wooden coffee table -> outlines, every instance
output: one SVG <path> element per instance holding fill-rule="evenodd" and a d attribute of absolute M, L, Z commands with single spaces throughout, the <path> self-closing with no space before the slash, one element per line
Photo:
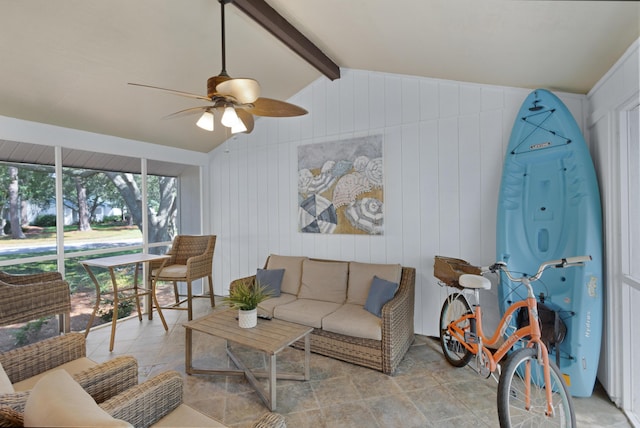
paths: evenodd
<path fill-rule="evenodd" d="M 267 320 L 259 319 L 256 327 L 247 329 L 239 327 L 237 318 L 238 310 L 217 311 L 209 315 L 184 324 L 186 331 L 186 347 L 185 368 L 187 374 L 239 375 L 244 376 L 254 388 L 267 407 L 273 412 L 276 408 L 276 379 L 303 380 L 309 380 L 310 340 L 311 327 L 276 319 Z M 238 369 L 199 369 L 193 367 L 192 342 L 193 331 L 199 332 L 224 339 L 227 353 Z M 302 337 L 305 341 L 303 374 L 287 373 L 276 373 L 276 355 Z M 229 341 L 264 352 L 267 356 L 267 371 L 251 370 L 245 366 L 228 345 Z M 257 377 L 268 378 L 268 385 L 266 392 L 257 381 Z"/>

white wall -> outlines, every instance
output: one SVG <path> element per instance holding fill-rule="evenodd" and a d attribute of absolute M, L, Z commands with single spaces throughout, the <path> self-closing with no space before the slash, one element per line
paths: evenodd
<path fill-rule="evenodd" d="M 202 208 L 203 200 L 201 192 L 201 167 L 193 166 L 186 169 L 179 178 L 179 188 L 178 192 L 179 198 L 179 208 L 178 212 L 179 216 L 178 222 L 179 226 L 178 228 L 181 234 L 198 234 L 202 233 Z"/>
<path fill-rule="evenodd" d="M 640 396 L 640 386 L 632 380 L 640 378 L 636 359 L 631 357 L 640 354 L 640 343 L 638 325 L 633 317 L 637 315 L 637 307 L 631 306 L 632 301 L 640 301 L 640 283 L 634 281 L 625 265 L 625 260 L 628 256 L 629 245 L 623 240 L 625 200 L 629 195 L 622 194 L 620 171 L 625 160 L 623 153 L 624 129 L 619 125 L 627 112 L 640 104 L 640 40 L 637 40 L 588 94 L 590 110 L 588 121 L 588 128 L 592 142 L 592 156 L 598 172 L 602 196 L 605 243 L 605 330 L 598 377 L 614 402 L 631 413 L 631 400 L 633 387 L 637 401 Z M 640 423 L 640 409 L 635 408 L 635 422 Z M 639 221 L 636 216 L 627 221 Z M 640 243 L 634 243 L 636 248 L 640 247 Z"/>
<path fill-rule="evenodd" d="M 497 200 L 503 157 L 515 116 L 529 89 L 508 88 L 363 71 L 343 69 L 341 79 L 332 82 L 322 77 L 289 100 L 308 109 L 310 113 L 300 118 L 258 119 L 253 134 L 235 137 L 211 153 L 211 228 L 218 236 L 214 266 L 216 294 L 226 294 L 230 280 L 254 274 L 270 253 L 373 262 L 399 263 L 417 268 L 415 322 L 416 333 L 437 336 L 437 325 L 443 294 L 432 275 L 433 256 L 437 254 L 463 258 L 474 264 L 488 264 L 495 259 L 495 227 Z M 385 230 L 383 236 L 330 235 L 302 234 L 297 231 L 297 146 L 375 134 L 383 135 L 385 171 Z M 582 127 L 587 113 L 586 96 L 558 93 Z M 487 303 L 497 310 L 495 299 L 488 298 Z"/>
<path fill-rule="evenodd" d="M 0 115 L 0 139 L 12 141 L 83 150 L 91 152 L 119 155 L 192 165 L 202 165 L 204 156 L 198 152 L 112 136 L 35 122 L 12 118 Z"/>

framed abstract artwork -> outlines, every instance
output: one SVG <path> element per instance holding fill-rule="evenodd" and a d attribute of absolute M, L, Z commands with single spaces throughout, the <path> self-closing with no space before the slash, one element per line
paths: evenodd
<path fill-rule="evenodd" d="M 383 235 L 384 220 L 382 135 L 375 135 L 336 141 L 298 146 L 298 231 L 305 233 Z"/>

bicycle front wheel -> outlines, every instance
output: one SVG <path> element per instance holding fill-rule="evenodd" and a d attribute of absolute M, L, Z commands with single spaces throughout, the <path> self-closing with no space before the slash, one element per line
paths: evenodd
<path fill-rule="evenodd" d="M 440 317 L 440 332 L 441 346 L 446 360 L 452 365 L 456 367 L 464 367 L 474 355 L 469 351 L 456 339 L 448 332 L 448 325 L 466 314 L 472 314 L 471 309 L 466 299 L 460 293 L 454 293 L 446 298 L 443 304 Z M 468 320 L 463 323 L 458 323 L 458 327 L 475 333 L 475 320 Z"/>
<path fill-rule="evenodd" d="M 498 386 L 497 403 L 500 428 L 519 427 L 576 427 L 575 417 L 570 394 L 561 374 L 556 364 L 549 360 L 550 368 L 550 385 L 545 385 L 543 363 L 539 360 L 537 351 L 532 348 L 524 348 L 513 353 L 507 361 L 502 371 Z M 547 387 L 551 389 L 552 405 L 553 411 L 550 416 L 547 411 L 547 402 L 546 391 Z"/>

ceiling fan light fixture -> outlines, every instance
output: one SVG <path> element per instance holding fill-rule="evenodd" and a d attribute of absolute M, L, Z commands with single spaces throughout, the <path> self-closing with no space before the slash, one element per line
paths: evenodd
<path fill-rule="evenodd" d="M 231 133 L 233 134 L 245 132 L 247 131 L 247 128 L 243 121 L 242 121 L 239 117 L 237 121 L 231 128 Z"/>
<path fill-rule="evenodd" d="M 235 126 L 239 120 L 239 119 L 234 107 L 230 106 L 226 106 L 228 107 L 225 107 L 224 112 L 221 119 L 221 123 L 225 126 L 231 128 Z"/>
<path fill-rule="evenodd" d="M 207 81 L 207 96 L 144 84 L 130 83 L 132 85 L 150 88 L 193 99 L 206 101 L 207 105 L 183 109 L 166 117 L 179 117 L 194 114 L 202 114 L 195 124 L 199 127 L 210 132 L 214 131 L 214 122 L 219 120 L 222 125 L 230 129 L 233 134 L 242 132 L 251 133 L 255 126 L 254 116 L 281 117 L 298 116 L 309 113 L 305 109 L 289 103 L 273 99 L 260 97 L 260 85 L 255 79 L 247 78 L 232 78 L 226 71 L 225 21 L 224 14 L 225 4 L 235 2 L 235 0 L 218 0 L 221 8 L 221 15 L 222 69 L 218 75 L 210 77 Z M 247 0 L 242 1 L 238 3 L 252 3 Z"/>
<path fill-rule="evenodd" d="M 213 131 L 214 129 L 214 114 L 207 110 L 202 115 L 196 123 L 196 125 L 202 129 L 209 131 Z"/>

